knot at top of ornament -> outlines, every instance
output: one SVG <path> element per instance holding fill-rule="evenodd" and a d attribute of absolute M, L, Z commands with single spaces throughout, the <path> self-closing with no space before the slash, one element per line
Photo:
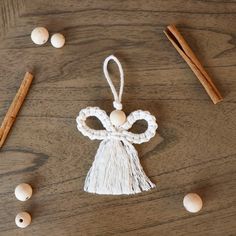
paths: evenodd
<path fill-rule="evenodd" d="M 118 110 L 122 110 L 123 106 L 119 101 L 113 101 L 113 107 Z"/>

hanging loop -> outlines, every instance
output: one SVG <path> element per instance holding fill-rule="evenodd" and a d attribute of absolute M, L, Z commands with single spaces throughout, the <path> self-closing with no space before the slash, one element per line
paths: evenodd
<path fill-rule="evenodd" d="M 113 104 L 114 108 L 118 110 L 122 110 L 122 103 L 121 103 L 123 91 L 124 83 L 124 73 L 121 64 L 117 58 L 113 55 L 110 55 L 110 56 L 106 58 L 103 64 L 103 70 L 105 77 L 106 78 L 108 83 L 110 87 L 114 97 L 114 101 Z M 108 68 L 108 64 L 110 60 L 113 60 L 117 65 L 119 69 L 120 77 L 120 83 L 119 96 L 118 94 L 111 79 L 109 75 Z"/>

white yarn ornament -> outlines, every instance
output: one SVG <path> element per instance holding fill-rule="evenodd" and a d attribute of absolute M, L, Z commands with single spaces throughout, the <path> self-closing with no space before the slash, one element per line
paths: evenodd
<path fill-rule="evenodd" d="M 127 117 L 125 122 L 118 123 L 112 122 L 106 112 L 98 107 L 88 107 L 81 110 L 78 117 L 76 118 L 78 130 L 85 136 L 87 136 L 92 140 L 102 140 L 96 154 L 95 159 L 88 173 L 85 181 L 84 190 L 91 193 L 116 195 L 125 194 L 134 194 L 149 190 L 155 187 L 155 185 L 146 175 L 140 163 L 137 152 L 132 143 L 136 144 L 140 144 L 144 142 L 148 142 L 156 133 L 157 125 L 155 117 L 146 111 L 138 110 L 133 112 Z M 124 75 L 122 67 L 119 61 L 115 56 L 111 55 L 104 60 L 103 71 L 112 91 L 114 98 L 113 106 L 117 110 L 122 110 L 121 100 L 123 91 L 124 81 Z M 120 72 L 120 87 L 119 96 L 118 96 L 107 70 L 108 62 L 113 59 L 117 64 Z M 128 131 L 137 120 L 145 120 L 149 126 L 143 134 L 135 134 Z M 97 117 L 101 122 L 105 129 L 101 130 L 96 130 L 89 128 L 86 124 L 86 119 L 92 116 Z"/>

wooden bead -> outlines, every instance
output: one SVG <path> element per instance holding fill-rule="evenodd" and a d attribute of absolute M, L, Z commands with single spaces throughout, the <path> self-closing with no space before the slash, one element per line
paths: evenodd
<path fill-rule="evenodd" d="M 54 34 L 53 34 L 51 38 L 51 43 L 53 47 L 58 48 L 62 48 L 64 46 L 65 42 L 65 38 L 62 34 L 58 33 Z"/>
<path fill-rule="evenodd" d="M 21 212 L 17 214 L 15 218 L 15 222 L 17 226 L 21 228 L 25 228 L 30 225 L 31 221 L 31 215 L 27 212 Z"/>
<path fill-rule="evenodd" d="M 124 112 L 120 110 L 115 110 L 111 112 L 110 117 L 111 123 L 115 126 L 119 126 L 125 123 L 126 119 L 126 116 Z"/>
<path fill-rule="evenodd" d="M 201 197 L 198 194 L 194 193 L 188 193 L 184 198 L 183 200 L 183 204 L 186 210 L 192 213 L 196 213 L 200 211 L 201 210 L 203 205 Z"/>
<path fill-rule="evenodd" d="M 32 41 L 36 44 L 41 45 L 47 42 L 49 37 L 49 34 L 47 29 L 43 27 L 38 27 L 34 29 L 31 33 L 31 37 Z"/>
<path fill-rule="evenodd" d="M 32 188 L 29 184 L 23 183 L 19 184 L 15 189 L 15 195 L 17 199 L 21 201 L 25 201 L 29 199 L 32 195 Z"/>

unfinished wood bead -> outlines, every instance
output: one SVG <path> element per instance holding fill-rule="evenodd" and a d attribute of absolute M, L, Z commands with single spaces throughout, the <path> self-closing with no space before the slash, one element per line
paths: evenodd
<path fill-rule="evenodd" d="M 15 189 L 15 195 L 17 199 L 21 201 L 25 201 L 29 199 L 32 195 L 32 187 L 28 184 L 26 183 L 22 183 L 18 185 Z"/>
<path fill-rule="evenodd" d="M 34 29 L 31 33 L 31 38 L 34 43 L 38 45 L 42 45 L 48 41 L 49 35 L 48 30 L 46 28 L 42 27 L 38 27 Z"/>
<path fill-rule="evenodd" d="M 183 204 L 186 210 L 192 213 L 196 213 L 200 211 L 203 205 L 201 197 L 198 194 L 194 193 L 189 193 L 184 197 L 183 202 Z"/>
<path fill-rule="evenodd" d="M 60 33 L 55 33 L 57 34 L 53 34 L 51 38 L 51 43 L 53 47 L 58 48 L 62 48 L 64 46 L 65 42 L 65 37 Z"/>
<path fill-rule="evenodd" d="M 115 126 L 119 126 L 125 123 L 126 119 L 126 117 L 125 113 L 121 110 L 115 110 L 111 112 L 110 117 L 111 123 Z"/>
<path fill-rule="evenodd" d="M 27 212 L 21 212 L 17 214 L 15 218 L 15 222 L 17 226 L 21 228 L 25 228 L 30 225 L 31 221 L 31 215 Z"/>

